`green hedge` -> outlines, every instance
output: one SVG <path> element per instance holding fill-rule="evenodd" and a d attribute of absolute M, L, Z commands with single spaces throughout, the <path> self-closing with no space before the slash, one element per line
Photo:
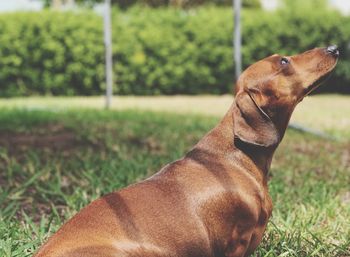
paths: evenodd
<path fill-rule="evenodd" d="M 101 37 L 102 31 L 100 18 L 91 13 L 74 14 L 70 13 L 38 12 L 40 13 L 20 13 L 0 15 L 0 95 L 5 96 L 40 94 L 71 95 L 78 94 L 92 94 L 101 93 L 101 83 L 104 78 L 103 54 L 104 50 Z"/>
<path fill-rule="evenodd" d="M 208 4 L 214 4 L 220 6 L 232 6 L 232 0 L 113 0 L 110 2 L 114 5 L 124 9 L 129 8 L 134 5 L 141 5 L 155 7 L 173 6 L 177 7 L 186 8 Z M 261 8 L 261 4 L 260 0 L 242 0 L 242 6 L 245 8 Z M 76 3 L 83 4 L 90 6 L 94 4 L 103 2 L 105 0 L 76 0 Z M 47 8 L 49 7 L 51 2 L 50 0 L 45 0 Z M 318 0 L 318 1 L 325 1 L 323 0 Z M 317 0 L 312 0 L 313 1 L 317 1 Z"/>
<path fill-rule="evenodd" d="M 136 7 L 123 12 L 115 11 L 113 16 L 114 58 L 114 70 L 116 81 L 114 93 L 123 94 L 170 94 L 227 93 L 232 91 L 233 75 L 232 52 L 232 12 L 231 8 L 205 7 L 186 11 L 178 9 L 153 9 Z M 0 96 L 13 96 L 39 94 L 68 95 L 87 95 L 102 94 L 104 90 L 104 56 L 102 18 L 90 12 L 60 13 L 45 11 L 37 13 L 24 13 L 4 14 L 0 15 Z M 350 58 L 349 40 L 350 36 L 350 18 L 341 16 L 334 12 L 319 10 L 300 10 L 296 12 L 265 12 L 257 10 L 247 10 L 243 12 L 243 58 L 245 66 L 275 52 L 283 54 L 294 54 L 318 46 L 323 46 L 334 43 L 340 45 L 342 58 L 330 82 L 333 86 L 320 88 L 326 90 L 350 93 Z"/>

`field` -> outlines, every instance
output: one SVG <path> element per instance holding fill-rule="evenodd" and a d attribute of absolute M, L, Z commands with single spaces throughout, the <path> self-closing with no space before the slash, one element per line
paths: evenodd
<path fill-rule="evenodd" d="M 206 96 L 202 97 L 121 97 L 115 99 L 113 111 L 96 110 L 103 105 L 103 98 L 39 98 L 0 100 L 0 257 L 29 256 L 66 220 L 88 203 L 99 196 L 140 180 L 154 173 L 167 163 L 180 157 L 211 128 L 215 125 L 233 100 L 229 96 L 217 97 Z M 332 95 L 306 98 L 295 114 L 293 121 L 327 133 L 335 139 L 326 139 L 292 130 L 288 131 L 274 158 L 269 185 L 274 204 L 273 216 L 263 241 L 254 256 L 306 256 L 350 257 L 350 97 Z"/>

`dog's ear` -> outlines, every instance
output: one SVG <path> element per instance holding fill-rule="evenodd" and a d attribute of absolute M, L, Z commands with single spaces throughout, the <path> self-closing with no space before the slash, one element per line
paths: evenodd
<path fill-rule="evenodd" d="M 243 142 L 257 146 L 266 147 L 277 145 L 280 141 L 280 137 L 278 132 L 275 126 L 270 118 L 259 106 L 254 98 L 253 93 L 248 91 L 240 90 L 237 94 L 235 98 L 236 106 L 234 109 L 234 123 L 233 125 L 235 138 L 237 138 Z"/>

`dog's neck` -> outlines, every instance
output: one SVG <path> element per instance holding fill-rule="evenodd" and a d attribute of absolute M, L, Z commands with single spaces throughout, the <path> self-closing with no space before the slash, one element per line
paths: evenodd
<path fill-rule="evenodd" d="M 233 124 L 234 114 L 234 108 L 237 108 L 235 104 L 233 104 L 223 118 L 215 128 L 210 131 L 207 135 L 200 140 L 196 147 L 203 148 L 213 153 L 214 154 L 224 158 L 228 158 L 238 164 L 243 161 L 247 161 L 248 160 L 258 169 L 262 179 L 263 179 L 264 183 L 267 181 L 268 173 L 271 164 L 272 158 L 277 146 L 271 147 L 270 148 L 258 147 L 247 144 L 240 141 L 234 136 Z M 237 157 L 242 155 L 248 158 L 243 158 Z"/>

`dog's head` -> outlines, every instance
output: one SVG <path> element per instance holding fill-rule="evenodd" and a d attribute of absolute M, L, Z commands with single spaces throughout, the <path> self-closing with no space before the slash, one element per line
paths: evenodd
<path fill-rule="evenodd" d="M 257 146 L 266 147 L 277 146 L 283 136 L 294 108 L 301 100 L 318 86 L 330 73 L 336 65 L 339 54 L 336 46 L 330 46 L 326 48 L 317 48 L 298 55 L 290 56 L 281 56 L 276 54 L 268 57 L 250 66 L 243 72 L 238 81 L 236 87 L 236 95 L 235 99 L 236 103 L 234 122 L 234 136 L 243 142 Z"/>

